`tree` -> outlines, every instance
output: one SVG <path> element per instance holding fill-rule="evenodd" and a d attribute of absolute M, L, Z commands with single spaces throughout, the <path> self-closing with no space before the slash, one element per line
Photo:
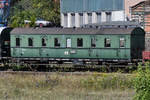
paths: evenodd
<path fill-rule="evenodd" d="M 146 65 L 144 66 L 139 65 L 138 68 L 138 73 L 134 81 L 134 86 L 136 93 L 135 98 L 133 99 L 138 100 L 149 100 L 150 98 L 150 63 L 146 63 Z"/>
<path fill-rule="evenodd" d="M 30 20 L 31 22 L 30 26 L 33 27 L 35 25 L 35 21 L 38 19 L 43 19 L 51 22 L 55 26 L 60 26 L 60 10 L 59 3 L 57 2 L 52 1 L 54 0 L 21 0 L 19 1 L 17 0 L 17 3 L 14 3 L 13 8 L 12 6 L 10 15 L 9 24 L 13 27 L 24 27 L 25 25 L 24 20 Z"/>

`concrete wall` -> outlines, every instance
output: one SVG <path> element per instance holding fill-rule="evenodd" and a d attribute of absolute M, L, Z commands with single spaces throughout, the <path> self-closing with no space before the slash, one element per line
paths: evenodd
<path fill-rule="evenodd" d="M 112 21 L 125 21 L 126 20 L 125 16 L 124 11 L 113 11 L 112 14 Z"/>
<path fill-rule="evenodd" d="M 84 24 L 88 24 L 90 23 L 89 21 L 89 17 L 87 12 L 82 13 L 83 15 L 82 21 L 81 18 L 80 13 L 75 13 L 75 18 L 73 18 L 72 13 L 67 13 L 66 15 L 68 16 L 64 16 L 63 12 L 62 14 L 61 12 L 61 26 L 66 27 L 79 27 Z M 127 21 L 126 16 L 124 11 L 114 11 L 110 12 L 111 14 L 111 21 Z M 107 16 L 106 12 L 98 12 L 101 14 L 100 16 L 101 20 L 100 18 L 101 21 L 98 21 L 98 16 L 96 12 L 92 12 L 91 15 L 92 13 L 92 23 L 105 22 L 107 21 Z"/>
<path fill-rule="evenodd" d="M 92 23 L 97 23 L 98 21 L 97 17 L 97 13 L 95 12 L 91 12 L 90 10 L 87 12 L 83 11 L 85 12 L 76 12 L 79 10 L 76 9 L 79 8 L 80 7 L 75 6 L 76 10 L 78 10 L 73 12 L 69 12 L 65 13 L 68 15 L 66 16 L 68 17 L 64 16 L 62 11 L 61 13 L 61 25 L 64 27 L 79 27 L 83 24 L 81 23 L 85 24 L 89 24 L 89 20 L 88 13 L 90 12 L 92 15 Z M 142 1 L 145 1 L 143 0 L 124 0 L 124 9 L 122 10 L 117 10 L 119 11 L 115 10 L 99 11 L 97 12 L 101 13 L 101 22 L 106 22 L 107 16 L 106 12 L 111 12 L 111 21 L 126 21 L 127 16 L 130 19 L 131 18 L 130 13 L 130 7 Z M 72 17 L 71 15 L 72 13 L 75 14 L 75 24 L 72 22 L 74 22 Z M 81 18 L 79 13 L 82 13 L 83 15 L 83 22 L 81 22 Z M 69 8 L 71 6 L 70 4 Z M 72 1 L 67 1 L 70 2 Z M 76 2 L 77 4 L 77 1 Z M 63 9 L 64 11 L 64 8 Z M 67 20 L 66 19 L 67 17 Z"/>
<path fill-rule="evenodd" d="M 63 15 L 63 13 L 61 13 L 61 25 L 64 27 L 78 27 L 82 26 L 82 24 L 97 23 L 99 23 L 100 21 L 98 21 L 98 17 L 98 13 L 97 12 L 93 12 L 89 13 L 88 12 L 85 12 L 81 14 L 83 14 L 83 20 L 81 20 L 81 15 L 80 15 L 81 13 L 69 13 L 65 14 L 68 15 L 66 17 L 64 13 Z M 125 21 L 125 18 L 124 11 L 113 11 L 108 13 L 111 13 L 110 17 L 111 15 L 110 21 Z M 100 18 L 101 22 L 106 22 L 107 20 L 107 13 L 109 12 L 99 12 L 100 14 L 100 15 L 101 20 Z M 74 16 L 71 15 L 75 15 L 75 18 L 74 20 Z M 88 15 L 92 15 L 91 17 Z M 90 19 L 91 18 L 93 19 Z M 92 22 L 89 22 L 90 21 Z"/>

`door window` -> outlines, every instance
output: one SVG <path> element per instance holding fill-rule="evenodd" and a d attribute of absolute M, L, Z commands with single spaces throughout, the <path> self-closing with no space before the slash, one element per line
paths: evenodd
<path fill-rule="evenodd" d="M 125 38 L 120 38 L 120 47 L 125 47 Z"/>
<path fill-rule="evenodd" d="M 104 42 L 105 46 L 106 47 L 111 47 L 111 40 L 109 38 L 105 38 L 105 44 Z"/>
<path fill-rule="evenodd" d="M 68 37 L 66 41 L 67 43 L 67 48 L 70 48 L 71 46 L 71 39 L 69 38 Z"/>

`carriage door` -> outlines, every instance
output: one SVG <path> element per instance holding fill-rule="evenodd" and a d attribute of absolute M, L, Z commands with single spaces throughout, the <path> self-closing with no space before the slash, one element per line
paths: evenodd
<path fill-rule="evenodd" d="M 121 57 L 121 59 L 126 58 L 127 54 L 126 55 L 125 42 L 125 37 L 120 37 L 119 42 L 119 53 L 118 51 L 119 54 L 118 56 L 120 60 Z"/>
<path fill-rule="evenodd" d="M 95 49 L 96 47 L 96 42 L 97 40 L 95 36 L 92 36 L 91 39 L 91 48 L 89 50 L 89 57 L 94 58 L 98 58 L 99 57 L 99 53 L 97 49 Z"/>
<path fill-rule="evenodd" d="M 71 38 L 67 38 L 66 41 L 66 48 L 67 48 L 64 53 L 65 56 L 70 57 L 71 57 L 72 54 L 68 48 L 71 48 Z"/>

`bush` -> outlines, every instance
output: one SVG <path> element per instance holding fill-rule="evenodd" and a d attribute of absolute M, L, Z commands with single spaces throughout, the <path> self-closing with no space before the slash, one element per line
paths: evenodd
<path fill-rule="evenodd" d="M 139 64 L 136 78 L 134 80 L 134 86 L 136 93 L 134 99 L 135 100 L 149 100 L 150 98 L 150 63 L 146 63 L 144 67 L 140 64 Z"/>

